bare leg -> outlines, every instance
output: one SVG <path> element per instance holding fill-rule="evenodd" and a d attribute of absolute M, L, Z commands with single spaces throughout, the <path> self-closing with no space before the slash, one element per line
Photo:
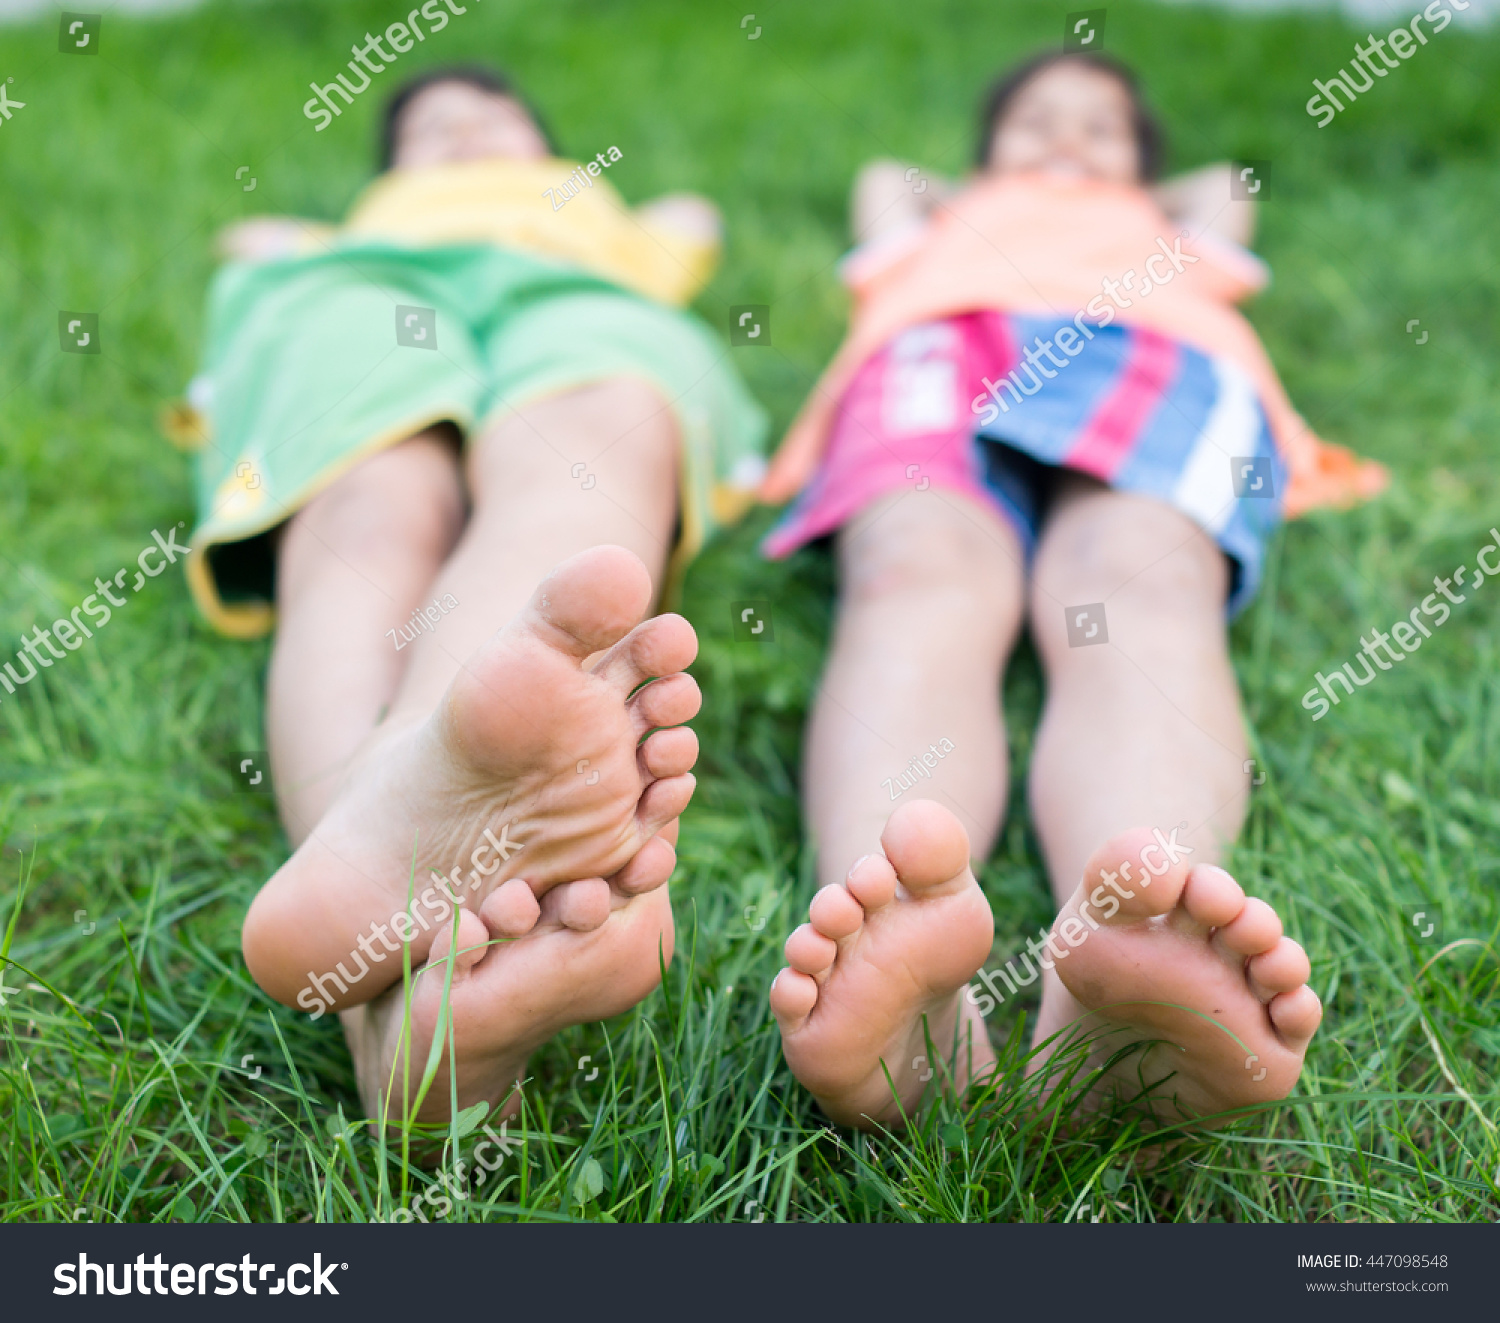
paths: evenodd
<path fill-rule="evenodd" d="M 1032 620 L 1053 682 L 1032 781 L 1038 825 L 1064 908 L 1040 956 L 1046 972 L 1041 1035 L 1075 1024 L 1102 1037 L 1101 1057 L 1131 1043 L 1153 1043 L 1115 1067 L 1102 1087 L 1141 1097 L 1157 1121 L 1219 1116 L 1245 1104 L 1283 1096 L 1292 1086 L 1321 1013 L 1301 947 L 1285 937 L 1271 907 L 1249 898 L 1223 870 L 1181 856 L 1210 853 L 1238 827 L 1245 791 L 1237 698 L 1219 616 L 1227 581 L 1218 549 L 1155 505 L 1076 483 L 1064 493 L 1039 556 Z M 988 993 L 959 999 L 957 990 L 985 958 L 991 929 L 988 907 L 965 866 L 969 846 L 959 819 L 936 803 L 911 799 L 892 815 L 882 839 L 884 858 L 861 859 L 842 882 L 822 888 L 786 949 L 788 963 L 770 992 L 788 1063 L 833 1118 L 848 1124 L 898 1123 L 919 1100 L 930 1063 L 924 1027 L 944 1055 L 955 1031 L 954 1083 L 982 1074 L 990 1061 L 981 1015 L 995 1007 Z M 1067 650 L 1062 607 L 1113 601 L 1107 627 L 1122 656 L 1089 663 L 1078 658 L 1107 648 Z M 916 677 L 937 689 L 953 678 L 928 656 Z M 1127 880 L 1117 899 L 1089 888 L 1104 877 Z M 1187 838 L 1169 835 L 1184 812 L 1195 812 Z M 1170 831 L 1121 830 L 1154 816 Z M 892 635 L 913 633 L 907 617 L 884 621 Z M 900 686 L 890 678 L 873 688 L 889 703 Z M 1166 689 L 1166 697 L 1135 679 L 1142 672 Z M 1179 718 L 1164 733 L 1165 709 Z"/>
<path fill-rule="evenodd" d="M 1006 800 L 1007 751 L 999 698 L 1002 668 L 1019 632 L 1024 602 L 1023 556 L 1017 535 L 997 514 L 955 493 L 935 491 L 890 497 L 864 513 L 838 536 L 841 594 L 831 650 L 811 714 L 805 759 L 805 801 L 823 885 L 840 882 L 855 859 L 876 849 L 885 822 L 902 798 L 930 797 L 948 806 L 962 821 L 978 857 L 984 859 L 996 836 Z"/>
<path fill-rule="evenodd" d="M 476 511 L 457 549 L 435 578 L 429 594 L 459 604 L 432 635 L 421 635 L 410 647 L 412 661 L 392 713 L 393 730 L 425 717 L 482 642 L 516 614 L 552 567 L 586 547 L 609 542 L 630 549 L 649 567 L 658 597 L 677 515 L 678 446 L 674 419 L 655 392 L 634 381 L 611 381 L 542 400 L 491 427 L 469 450 L 466 469 Z M 498 895 L 481 918 L 463 915 L 459 932 L 452 1009 L 459 1052 L 456 1069 L 461 1106 L 480 1098 L 503 1104 L 506 1115 L 519 1109 L 519 1094 L 511 1092 L 531 1051 L 568 1024 L 620 1014 L 652 991 L 673 951 L 674 927 L 665 883 L 675 856 L 670 851 L 639 855 L 608 891 L 586 882 L 564 885 L 541 899 L 534 928 L 519 927 L 508 951 L 485 946 L 493 936 L 506 935 Z M 451 943 L 440 935 L 412 1006 L 414 1050 L 403 1044 L 401 987 L 341 1015 L 368 1113 L 400 1114 L 409 1107 L 438 1018 L 443 957 Z M 446 1116 L 450 1063 L 445 1055 L 422 1119 Z M 495 1006 L 521 992 L 542 1010 L 536 1017 L 496 1015 Z M 667 723 L 692 715 L 688 708 L 659 706 L 651 718 Z M 571 470 L 581 461 L 595 480 L 587 491 Z M 657 703 L 697 702 L 662 691 Z M 663 830 L 662 839 L 675 845 L 676 825 Z"/>
<path fill-rule="evenodd" d="M 426 716 L 464 659 L 522 607 L 537 583 L 556 565 L 587 546 L 611 543 L 634 550 L 657 578 L 670 551 L 676 488 L 676 439 L 673 419 L 654 392 L 632 381 L 613 381 L 548 398 L 502 421 L 469 447 L 465 468 L 478 509 L 465 530 L 465 493 L 458 452 L 444 429 L 430 429 L 357 465 L 291 519 L 278 550 L 278 630 L 268 676 L 268 740 L 283 823 L 294 847 L 302 842 L 336 797 L 351 760 L 389 710 L 409 669 L 418 672 L 401 704 L 409 716 Z M 399 651 L 387 632 L 407 623 L 413 610 L 446 593 L 465 606 L 410 643 L 398 633 Z M 571 466 L 581 460 L 598 479 L 587 493 L 571 475 Z"/>
<path fill-rule="evenodd" d="M 1038 549 L 1030 620 L 1048 678 L 1048 696 L 1031 771 L 1032 810 L 1062 912 L 1037 960 L 1043 967 L 1043 1002 L 1037 1025 L 1038 1042 L 1071 1027 L 1093 1036 L 1095 1065 L 1133 1044 L 1142 1046 L 1110 1066 L 1095 1096 L 1113 1093 L 1145 1110 L 1154 1123 L 1221 1118 L 1236 1108 L 1285 1096 L 1297 1079 L 1305 1051 L 1322 1015 L 1306 956 L 1268 904 L 1249 897 L 1215 862 L 1240 829 L 1248 796 L 1243 719 L 1221 614 L 1228 589 L 1228 565 L 1212 540 L 1187 519 L 1159 503 L 1076 478 L 1065 486 Z M 1108 644 L 1069 647 L 1064 608 L 1105 603 Z"/>
<path fill-rule="evenodd" d="M 526 849 L 526 879 L 540 895 L 551 885 L 612 874 L 682 809 L 693 779 L 684 774 L 697 753 L 691 731 L 657 731 L 640 751 L 634 742 L 653 726 L 687 719 L 675 714 L 686 705 L 696 710 L 696 686 L 684 675 L 615 712 L 622 685 L 678 671 L 695 646 L 687 624 L 676 617 L 659 617 L 613 648 L 614 660 L 577 676 L 582 641 L 607 649 L 641 615 L 656 592 L 649 576 L 660 575 L 676 519 L 674 418 L 649 388 L 624 380 L 549 398 L 502 422 L 474 446 L 468 469 L 476 510 L 455 552 L 420 599 L 437 596 L 458 601 L 431 634 L 423 634 L 402 653 L 403 673 L 390 712 L 356 758 L 341 795 L 286 866 L 257 897 L 246 923 L 246 957 L 264 987 L 285 999 L 307 995 L 308 971 L 327 971 L 352 958 L 363 969 L 354 941 L 404 902 L 416 836 L 422 849 L 416 876 L 443 875 L 475 855 L 476 869 L 493 875 L 465 906 L 476 909 L 522 867 L 517 860 L 497 870 L 478 868 L 489 848 L 480 828 L 533 822 L 534 839 Z M 618 537 L 635 571 L 616 558 L 597 562 L 609 590 L 573 588 L 560 618 L 543 591 L 520 624 L 495 634 L 508 618 L 514 620 L 548 570 L 571 552 Z M 391 965 L 381 955 L 356 988 L 321 999 L 339 1007 L 367 999 L 392 980 Z M 587 750 L 558 748 L 592 703 L 599 721 L 582 742 Z M 597 476 L 589 491 L 571 478 L 571 466 L 581 460 Z M 412 936 L 413 957 L 420 962 L 433 940 L 425 929 Z M 572 774 L 586 752 L 596 773 L 585 780 Z M 594 817 L 582 818 L 576 801 L 599 799 Z M 574 693 L 573 711 L 561 712 L 559 694 Z M 668 690 L 692 702 L 667 702 Z"/>
<path fill-rule="evenodd" d="M 1132 827 L 1158 828 L 1187 847 L 1194 863 L 1216 863 L 1240 829 L 1247 806 L 1246 739 L 1237 683 L 1230 662 L 1223 614 L 1230 569 L 1215 542 L 1194 523 L 1156 500 L 1113 491 L 1085 477 L 1066 478 L 1037 549 L 1029 620 L 1047 676 L 1047 694 L 1031 767 L 1028 798 L 1059 905 L 1076 890 L 1086 861 L 1103 842 Z M 1065 609 L 1104 602 L 1109 643 L 1102 646 L 1069 647 Z M 1044 1002 L 1036 1033 L 1045 1038 L 1082 1013 L 1052 970 L 1044 970 Z"/>
<path fill-rule="evenodd" d="M 469 448 L 465 468 L 475 511 L 458 546 L 431 585 L 428 596 L 451 595 L 459 604 L 431 635 L 422 635 L 411 645 L 410 662 L 391 713 L 397 724 L 426 716 L 474 650 L 523 607 L 538 583 L 558 564 L 587 547 L 611 543 L 631 550 L 647 567 L 660 595 L 662 574 L 671 550 L 677 511 L 678 440 L 674 417 L 654 389 L 632 380 L 612 380 L 543 399 L 496 423 Z M 573 478 L 572 468 L 585 463 L 588 474 Z M 587 476 L 596 480 L 586 491 Z"/>
<path fill-rule="evenodd" d="M 946 1064 L 959 1088 L 994 1060 L 981 1018 L 957 993 L 989 953 L 994 920 L 969 868 L 970 838 L 982 858 L 992 844 L 1003 813 L 1006 791 L 1006 745 L 999 700 L 1000 673 L 1019 629 L 1023 597 L 1022 553 L 1016 534 L 996 513 L 949 492 L 893 497 L 863 515 L 840 536 L 842 595 L 832 652 L 818 695 L 809 733 L 805 794 L 823 882 L 806 923 L 786 943 L 788 963 L 770 993 L 788 1063 L 832 1118 L 853 1125 L 895 1121 L 920 1098 L 926 1081 Z M 929 1062 L 928 1035 L 944 1063 Z"/>
<path fill-rule="evenodd" d="M 410 653 L 397 651 L 385 632 L 407 621 L 458 538 L 465 512 L 456 447 L 436 428 L 363 461 L 305 507 L 288 524 L 278 550 L 278 628 L 267 681 L 267 734 L 282 821 L 294 847 L 304 840 L 340 790 L 348 764 L 391 703 Z"/>

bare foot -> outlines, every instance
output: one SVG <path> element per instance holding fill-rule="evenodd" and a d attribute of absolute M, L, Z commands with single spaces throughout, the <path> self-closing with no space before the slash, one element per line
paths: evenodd
<path fill-rule="evenodd" d="M 943 806 L 919 799 L 900 807 L 890 818 L 880 840 L 885 856 L 869 855 L 852 866 L 846 882 L 821 889 L 810 904 L 810 923 L 797 928 L 785 945 L 788 968 L 781 971 L 770 989 L 770 1003 L 781 1030 L 784 1054 L 791 1069 L 832 1120 L 860 1128 L 899 1122 L 918 1103 L 928 1080 L 947 1066 L 958 1089 L 985 1072 L 994 1060 L 981 1018 L 957 994 L 989 955 L 994 929 L 990 907 L 969 869 L 969 843 L 961 823 Z M 928 1061 L 934 1048 L 942 1060 Z"/>
<path fill-rule="evenodd" d="M 1141 828 L 1112 839 L 1090 859 L 1083 882 L 1060 912 L 1049 944 L 1065 993 L 1047 1001 L 1039 1021 L 1039 1039 L 1074 1025 L 1097 1040 L 1092 1050 L 1095 1065 L 1132 1043 L 1160 1040 L 1112 1065 L 1099 1088 L 1147 1109 L 1158 1124 L 1172 1124 L 1286 1096 L 1299 1076 L 1305 1051 L 1321 1019 L 1320 1001 L 1307 983 L 1311 967 L 1301 946 L 1282 935 L 1282 924 L 1271 906 L 1247 895 L 1223 868 L 1175 862 L 1154 878 L 1138 862 L 1153 846 L 1153 835 Z"/>
<path fill-rule="evenodd" d="M 447 1120 L 455 1093 L 459 1110 L 479 1102 L 503 1104 L 501 1116 L 513 1115 L 520 1105 L 519 1085 L 529 1054 L 565 1027 L 614 1017 L 642 1001 L 659 983 L 660 970 L 672 957 L 674 934 L 667 882 L 675 863 L 673 823 L 631 860 L 629 881 L 580 880 L 555 886 L 538 902 L 525 882 L 515 878 L 491 894 L 476 914 L 461 910 L 456 947 L 450 946 L 451 921 L 433 944 L 430 962 L 414 976 L 407 1022 L 405 989 L 398 983 L 373 1002 L 343 1014 L 367 1114 L 395 1124 L 414 1107 L 442 1011 L 451 950 L 456 950 L 438 1070 L 415 1119 L 425 1123 Z"/>
<path fill-rule="evenodd" d="M 640 559 L 619 547 L 598 547 L 569 559 L 540 585 L 528 606 L 469 660 L 430 717 L 402 726 L 388 720 L 363 754 L 344 791 L 310 836 L 258 894 L 243 925 L 245 961 L 261 987 L 278 1000 L 320 1014 L 369 1001 L 401 975 L 400 943 L 410 941 L 413 965 L 421 965 L 456 904 L 475 914 L 512 879 L 523 878 L 537 899 L 557 884 L 619 875 L 631 885 L 627 862 L 665 825 L 678 817 L 692 795 L 698 744 L 693 731 L 673 728 L 696 714 L 701 698 L 695 681 L 681 672 L 696 656 L 696 637 L 685 619 L 669 614 L 641 623 L 653 589 Z M 588 670 L 584 661 L 607 648 Z"/>

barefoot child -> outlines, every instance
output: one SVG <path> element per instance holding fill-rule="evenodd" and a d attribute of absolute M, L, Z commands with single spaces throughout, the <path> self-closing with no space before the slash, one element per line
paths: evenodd
<path fill-rule="evenodd" d="M 1097 1036 L 1097 1061 L 1136 1041 L 1168 1040 L 1127 1057 L 1102 1087 L 1134 1095 L 1154 1085 L 1148 1106 L 1163 1123 L 1285 1095 L 1321 1015 L 1305 956 L 1271 909 L 1213 864 L 1241 827 L 1248 795 L 1246 734 L 1223 622 L 1255 593 L 1266 537 L 1281 515 L 1373 495 L 1383 472 L 1315 439 L 1292 409 L 1256 336 L 1232 304 L 1265 282 L 1263 265 L 1247 251 L 1253 203 L 1233 198 L 1229 167 L 1211 167 L 1153 190 L 1160 140 L 1127 70 L 1101 57 L 1043 56 L 996 85 L 985 110 L 977 175 L 959 191 L 886 161 L 865 169 L 854 191 L 855 249 L 844 271 L 858 298 L 851 333 L 771 465 L 764 496 L 802 495 L 767 542 L 774 557 L 834 533 L 843 589 L 830 654 L 809 725 L 804 797 L 823 884 L 770 992 L 788 1063 L 832 1118 L 851 1125 L 899 1122 L 930 1078 L 924 1023 L 961 1087 L 994 1062 L 983 1020 L 1007 994 L 1041 978 L 1038 1042 L 1072 1026 Z M 1029 800 L 1060 912 L 1052 932 L 963 992 L 991 952 L 993 916 L 969 869 L 970 845 L 989 853 L 1006 804 L 1006 741 L 999 700 L 1003 667 L 1026 622 L 1047 675 L 1046 704 L 1032 754 Z M 930 799 L 892 804 L 919 782 Z"/>
<path fill-rule="evenodd" d="M 454 948 L 451 999 L 457 1105 L 509 1098 L 530 1052 L 564 1026 L 622 1013 L 652 990 L 673 943 L 667 891 L 678 817 L 692 795 L 696 737 L 681 725 L 697 712 L 693 630 L 675 615 L 643 621 L 670 569 L 688 559 L 735 499 L 734 479 L 753 472 L 763 422 L 714 338 L 679 308 L 704 283 L 717 255 L 717 215 L 708 202 L 684 195 L 629 210 L 609 183 L 624 154 L 607 143 L 584 165 L 558 159 L 530 108 L 495 74 L 468 69 L 433 73 L 397 93 L 387 114 L 385 168 L 338 229 L 269 218 L 232 227 L 211 300 L 206 368 L 195 388 L 212 432 L 198 468 L 201 514 L 188 570 L 196 599 L 216 626 L 241 638 L 264 632 L 278 625 L 268 680 L 268 741 L 280 813 L 295 852 L 254 899 L 242 932 L 246 964 L 269 995 L 314 1014 L 342 1011 L 368 1110 L 396 1116 L 417 1089 Z M 413 1075 L 398 1067 L 403 943 L 422 972 L 413 994 Z M 448 1053 L 419 1118 L 449 1114 Z"/>

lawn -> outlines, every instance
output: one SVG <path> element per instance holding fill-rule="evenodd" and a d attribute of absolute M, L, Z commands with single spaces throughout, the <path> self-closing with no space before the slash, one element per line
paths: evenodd
<path fill-rule="evenodd" d="M 1171 136 L 1173 169 L 1229 157 L 1271 161 L 1259 246 L 1277 277 L 1250 310 L 1295 400 L 1321 433 L 1389 464 L 1392 490 L 1372 506 L 1294 523 L 1277 540 L 1265 590 L 1232 632 L 1263 780 L 1232 866 L 1307 948 L 1327 1016 L 1294 1097 L 1152 1165 L 1132 1161 L 1141 1136 L 1112 1117 L 1044 1124 L 1019 1089 L 1028 1001 L 994 1017 L 1005 1070 L 983 1097 L 937 1098 L 913 1133 L 870 1140 L 831 1132 L 783 1066 L 764 993 L 812 890 L 797 806 L 799 734 L 827 640 L 833 574 L 820 553 L 769 566 L 754 553 L 767 513 L 715 544 L 688 576 L 683 610 L 700 628 L 703 760 L 673 886 L 680 941 L 663 988 L 622 1020 L 570 1030 L 533 1058 L 520 1144 L 492 1181 L 423 1215 L 453 1219 L 745 1220 L 1473 1221 L 1500 1217 L 1500 691 L 1495 662 L 1500 587 L 1472 593 L 1424 649 L 1315 724 L 1299 703 L 1315 671 L 1336 665 L 1473 557 L 1500 518 L 1497 430 L 1500 37 L 1450 28 L 1322 131 L 1303 109 L 1312 87 L 1347 62 L 1357 34 L 1334 18 L 1259 17 L 1132 3 L 1109 8 L 1108 47 L 1138 66 Z M 244 971 L 237 931 L 250 896 L 287 853 L 270 799 L 235 789 L 233 753 L 261 747 L 266 647 L 211 634 L 175 570 L 149 582 L 88 645 L 0 704 L 0 922 L 5 928 L 0 1044 L 0 1197 L 8 1220 L 365 1221 L 408 1205 L 434 1178 L 400 1159 L 400 1135 L 369 1133 L 338 1028 L 270 1003 Z M 321 134 L 300 114 L 309 81 L 330 81 L 352 43 L 401 15 L 371 0 L 226 3 L 155 23 L 106 16 L 97 57 L 59 55 L 56 20 L 0 30 L 1 84 L 22 107 L 0 126 L 0 655 L 73 606 L 192 509 L 187 460 L 159 437 L 157 414 L 193 374 L 214 230 L 253 211 L 337 218 L 370 171 L 376 113 L 397 72 Z M 728 257 L 698 309 L 722 329 L 731 303 L 770 303 L 772 345 L 733 352 L 781 427 L 840 338 L 845 308 L 835 275 L 852 172 L 879 153 L 958 173 L 969 159 L 978 91 L 1011 59 L 1060 37 L 1064 7 L 969 0 L 766 3 L 754 13 L 698 0 L 474 0 L 469 13 L 402 63 L 490 57 L 514 72 L 574 154 L 621 148 L 611 179 L 634 201 L 673 187 L 706 191 L 729 216 Z M 1011 817 L 981 878 L 996 908 L 999 956 L 1051 917 L 1021 788 L 1040 696 L 1039 668 L 1024 646 L 1005 691 L 1017 771 Z M 775 603 L 773 643 L 734 643 L 729 603 L 750 597 Z M 58 310 L 98 312 L 100 355 L 59 353 Z M 1412 910 L 1440 911 L 1443 941 L 1418 942 Z"/>

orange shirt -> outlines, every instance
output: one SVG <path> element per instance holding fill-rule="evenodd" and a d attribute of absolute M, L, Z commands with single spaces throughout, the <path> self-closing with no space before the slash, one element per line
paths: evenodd
<path fill-rule="evenodd" d="M 795 495 L 815 471 L 844 391 L 861 365 L 899 332 L 917 323 L 984 309 L 1122 323 L 1150 328 L 1207 354 L 1232 360 L 1254 381 L 1290 478 L 1284 502 L 1289 517 L 1317 507 L 1346 505 L 1377 494 L 1389 481 L 1384 467 L 1320 440 L 1295 411 L 1253 327 L 1233 305 L 1264 283 L 1263 267 L 1249 254 L 1211 236 L 1189 241 L 1144 188 L 1038 175 L 1007 175 L 980 179 L 944 205 L 918 230 L 880 242 L 852 256 L 845 272 L 856 297 L 850 332 L 790 428 L 771 465 L 760 494 L 775 503 Z M 1107 296 L 1104 281 L 1117 282 Z"/>

